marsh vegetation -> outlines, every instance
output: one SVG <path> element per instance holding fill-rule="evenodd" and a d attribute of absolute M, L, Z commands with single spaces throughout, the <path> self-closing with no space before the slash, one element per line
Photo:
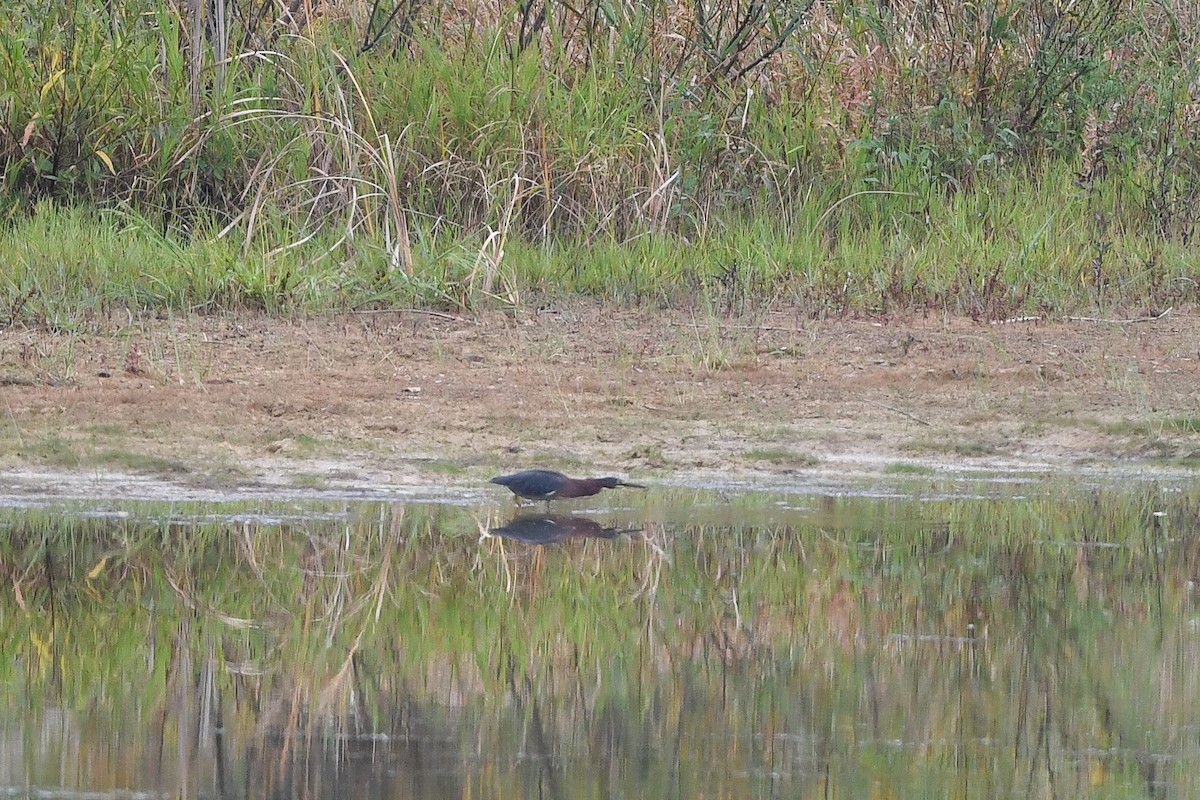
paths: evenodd
<path fill-rule="evenodd" d="M 1189 2 L 1002 0 L 964 4 L 787 0 L 687 4 L 658 0 L 627 4 L 362 2 L 170 4 L 149 0 L 103 5 L 46 0 L 0 3 L 0 320 L 72 329 L 104 310 L 355 309 L 400 306 L 522 305 L 532 294 L 578 293 L 625 301 L 702 304 L 715 311 L 785 303 L 817 316 L 933 309 L 988 319 L 1099 308 L 1150 316 L 1197 299 L 1195 222 L 1199 208 L 1196 6 Z"/>

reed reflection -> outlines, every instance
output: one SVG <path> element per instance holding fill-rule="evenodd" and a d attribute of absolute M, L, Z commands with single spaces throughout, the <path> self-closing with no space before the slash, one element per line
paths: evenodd
<path fill-rule="evenodd" d="M 582 515 L 518 515 L 480 541 L 478 511 L 450 507 L 371 504 L 319 514 L 242 515 L 210 508 L 137 509 L 125 519 L 11 512 L 0 526 L 0 796 L 135 792 L 178 797 L 772 797 L 939 797 L 1200 796 L 1200 660 L 1195 633 L 1194 575 L 1200 574 L 1199 492 L 1064 494 L 1017 502 L 840 499 L 820 505 L 681 501 L 674 506 L 595 520 Z"/>

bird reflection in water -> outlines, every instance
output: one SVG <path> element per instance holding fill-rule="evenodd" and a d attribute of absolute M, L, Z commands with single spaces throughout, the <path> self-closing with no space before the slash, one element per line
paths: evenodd
<path fill-rule="evenodd" d="M 567 514 L 518 514 L 505 525 L 491 528 L 489 534 L 535 545 L 545 545 L 575 539 L 599 539 L 610 540 L 622 534 L 631 534 L 643 530 L 639 528 L 620 529 L 613 527 L 607 527 L 594 520 L 584 517 Z"/>

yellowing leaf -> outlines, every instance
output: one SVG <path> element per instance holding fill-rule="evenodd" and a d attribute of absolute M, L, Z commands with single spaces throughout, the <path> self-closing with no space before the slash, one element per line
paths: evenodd
<path fill-rule="evenodd" d="M 108 155 L 104 151 L 97 149 L 95 153 L 107 167 L 112 175 L 117 175 L 112 161 Z"/>
<path fill-rule="evenodd" d="M 31 631 L 30 636 L 32 642 L 39 656 L 43 662 L 48 662 L 52 658 L 48 642 L 40 638 L 36 633 Z"/>
<path fill-rule="evenodd" d="M 44 100 L 47 95 L 61 81 L 65 74 L 65 70 L 60 69 L 53 73 L 42 88 L 41 93 L 41 98 Z"/>
<path fill-rule="evenodd" d="M 91 569 L 87 575 L 87 580 L 94 580 L 103 570 L 109 557 L 106 555 Z M 108 162 L 111 170 L 111 163 L 107 161 L 107 158 L 105 157 L 106 164 Z"/>

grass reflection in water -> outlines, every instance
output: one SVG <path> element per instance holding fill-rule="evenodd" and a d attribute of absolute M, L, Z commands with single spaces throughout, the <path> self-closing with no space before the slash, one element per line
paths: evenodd
<path fill-rule="evenodd" d="M 650 497 L 651 506 L 558 522 L 554 530 L 593 532 L 559 537 L 547 547 L 481 531 L 478 512 L 453 507 L 380 505 L 239 512 L 226 507 L 122 507 L 120 514 L 84 515 L 56 510 L 0 511 L 0 791 L 141 791 L 183 796 L 531 797 L 1026 797 L 1200 796 L 1200 676 L 1194 602 L 1200 492 L 1054 492 L 1020 500 L 806 499 L 790 510 L 763 498 L 725 505 L 704 494 Z"/>

